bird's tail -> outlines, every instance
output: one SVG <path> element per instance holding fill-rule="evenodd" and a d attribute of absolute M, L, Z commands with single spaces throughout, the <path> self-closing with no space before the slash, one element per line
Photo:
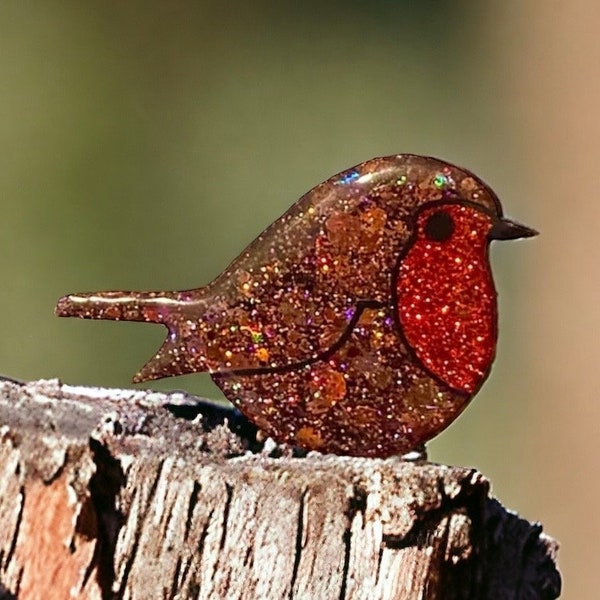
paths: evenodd
<path fill-rule="evenodd" d="M 62 317 L 78 317 L 88 319 L 139 321 L 165 324 L 169 313 L 170 304 L 174 307 L 181 304 L 180 292 L 140 292 L 108 291 L 104 292 L 78 293 L 66 295 L 58 300 L 55 310 L 56 315 Z"/>
<path fill-rule="evenodd" d="M 133 382 L 139 382 L 204 370 L 204 364 L 190 364 L 185 356 L 181 355 L 174 340 L 176 329 L 177 314 L 186 304 L 201 301 L 202 289 L 179 292 L 132 292 L 114 291 L 70 294 L 59 299 L 55 309 L 56 315 L 62 317 L 78 317 L 88 319 L 97 319 L 150 322 L 165 325 L 170 332 L 159 350 L 134 377 Z"/>

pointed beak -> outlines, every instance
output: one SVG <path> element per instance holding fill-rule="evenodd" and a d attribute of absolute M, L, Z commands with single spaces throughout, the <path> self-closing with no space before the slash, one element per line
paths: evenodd
<path fill-rule="evenodd" d="M 508 240 L 532 237 L 538 235 L 537 231 L 521 224 L 505 218 L 502 218 L 496 221 L 489 232 L 488 237 L 491 240 Z"/>

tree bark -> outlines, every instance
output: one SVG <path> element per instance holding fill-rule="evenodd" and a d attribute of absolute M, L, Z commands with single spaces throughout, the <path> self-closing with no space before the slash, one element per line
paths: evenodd
<path fill-rule="evenodd" d="M 274 444 L 257 440 L 256 430 L 232 411 L 213 407 L 180 394 L 67 386 L 53 380 L 24 383 L 0 381 L 0 598 L 264 599 L 460 599 L 557 598 L 561 581 L 555 565 L 557 543 L 489 497 L 489 482 L 474 470 L 428 463 L 325 456 L 314 452 L 302 457 Z"/>

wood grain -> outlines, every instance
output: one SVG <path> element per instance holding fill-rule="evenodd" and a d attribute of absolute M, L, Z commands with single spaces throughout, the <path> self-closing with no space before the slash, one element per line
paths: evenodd
<path fill-rule="evenodd" d="M 557 598 L 561 583 L 555 564 L 556 544 L 536 527 L 508 512 L 489 496 L 489 482 L 475 470 L 426 463 L 327 456 L 312 453 L 302 458 L 272 443 L 259 444 L 254 431 L 233 412 L 200 404 L 182 394 L 72 387 L 51 380 L 22 384 L 0 381 L 0 598 L 73 598 L 318 599 Z"/>

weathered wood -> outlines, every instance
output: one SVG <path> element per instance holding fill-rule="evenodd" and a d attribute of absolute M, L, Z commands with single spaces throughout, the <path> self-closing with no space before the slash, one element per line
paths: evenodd
<path fill-rule="evenodd" d="M 188 421 L 172 414 L 190 412 L 185 395 L 125 390 L 105 390 L 61 385 L 57 380 L 28 383 L 0 382 L 0 598 L 81 598 L 322 599 L 557 598 L 561 582 L 554 563 L 557 545 L 534 526 L 509 513 L 488 496 L 488 481 L 476 471 L 427 463 L 349 458 L 312 454 L 299 459 L 271 443 L 260 449 L 249 428 L 228 411 L 201 406 L 204 415 Z"/>

